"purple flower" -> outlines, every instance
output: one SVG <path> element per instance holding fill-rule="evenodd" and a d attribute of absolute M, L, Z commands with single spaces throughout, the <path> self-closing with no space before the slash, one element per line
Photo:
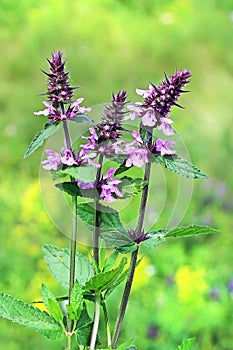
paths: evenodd
<path fill-rule="evenodd" d="M 74 151 L 72 151 L 68 149 L 65 147 L 64 146 L 61 150 L 61 154 L 62 154 L 61 158 L 61 162 L 65 165 L 69 166 L 78 165 L 78 164 L 74 157 L 75 157 L 74 155 Z"/>
<path fill-rule="evenodd" d="M 106 174 L 105 174 L 100 182 L 100 186 L 99 186 L 101 193 L 100 192 L 100 197 L 104 199 L 104 201 L 110 203 L 114 201 L 115 199 L 114 194 L 119 197 L 123 197 L 123 195 L 119 190 L 117 187 L 118 184 L 121 183 L 121 180 L 117 179 L 115 179 L 111 176 L 114 174 L 115 170 L 114 168 L 110 168 Z"/>
<path fill-rule="evenodd" d="M 230 294 L 233 294 L 233 279 L 230 279 L 228 283 L 228 290 Z"/>
<path fill-rule="evenodd" d="M 169 136 L 173 135 L 174 133 L 174 131 L 170 125 L 174 122 L 171 119 L 163 117 L 161 117 L 160 120 L 160 126 L 159 124 L 158 129 L 162 131 L 164 135 Z"/>
<path fill-rule="evenodd" d="M 45 151 L 48 155 L 47 159 L 42 161 L 41 163 L 43 168 L 46 170 L 57 170 L 60 165 L 61 167 L 62 163 L 60 154 L 50 149 L 49 149 Z"/>
<path fill-rule="evenodd" d="M 88 140 L 88 143 L 86 144 L 81 144 L 80 146 L 82 149 L 83 154 L 86 154 L 89 150 L 93 150 L 97 149 L 98 137 L 98 136 L 94 128 L 90 128 L 89 130 L 91 135 L 87 137 L 86 136 L 82 136 L 82 138 Z"/>
<path fill-rule="evenodd" d="M 91 189 L 95 187 L 95 181 L 93 182 L 86 183 L 80 180 L 77 180 L 77 183 L 81 189 Z"/>
<path fill-rule="evenodd" d="M 139 134 L 134 130 L 131 132 L 135 139 L 131 143 L 127 144 L 125 144 L 124 153 L 124 154 L 129 156 L 126 161 L 126 167 L 136 166 L 137 167 L 141 167 L 146 163 L 148 163 L 148 155 L 149 151 L 144 145 L 143 147 L 143 142 Z"/>
<path fill-rule="evenodd" d="M 151 147 L 155 146 L 155 151 L 159 153 L 161 153 L 162 156 L 167 155 L 175 154 L 176 152 L 177 151 L 173 150 L 168 149 L 173 146 L 174 146 L 175 142 L 168 140 L 157 139 L 155 143 L 156 144 Z"/>
<path fill-rule="evenodd" d="M 149 87 L 149 89 L 148 90 L 136 89 L 136 93 L 139 95 L 143 96 L 143 98 L 145 98 L 153 95 L 154 91 L 154 87 L 150 82 Z"/>

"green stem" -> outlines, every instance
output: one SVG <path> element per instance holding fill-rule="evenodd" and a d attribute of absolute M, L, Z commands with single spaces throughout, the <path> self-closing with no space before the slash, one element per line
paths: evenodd
<path fill-rule="evenodd" d="M 118 319 L 117 320 L 115 329 L 113 337 L 113 349 L 116 349 L 117 344 L 120 333 L 128 302 L 133 281 L 137 260 L 139 249 L 138 245 L 136 250 L 132 252 L 131 257 L 130 266 L 126 283 L 121 302 Z M 136 230 L 135 229 L 136 238 L 140 237 L 142 233 L 143 225 L 145 214 L 146 206 L 148 195 L 149 182 L 150 176 L 151 164 L 152 163 L 148 162 L 145 167 L 144 182 L 145 180 L 146 184 L 143 189 L 142 194 L 138 222 Z"/>
<path fill-rule="evenodd" d="M 70 269 L 68 293 L 68 305 L 72 304 L 71 303 L 71 292 L 73 288 L 75 280 L 75 276 L 76 254 L 77 243 L 78 225 L 78 207 L 77 196 L 72 196 L 72 212 L 74 216 L 73 223 L 70 236 Z M 67 332 L 71 334 L 67 336 L 67 350 L 70 350 L 72 347 L 72 343 L 71 341 L 73 329 L 73 322 L 69 316 L 68 315 L 67 324 Z M 67 123 L 67 121 L 63 121 L 63 128 L 65 136 L 66 144 L 67 148 L 72 151 L 72 147 L 71 140 Z M 60 106 L 63 114 L 64 112 L 65 114 L 64 104 L 60 102 Z M 74 181 L 72 177 L 70 177 L 70 181 Z"/>
<path fill-rule="evenodd" d="M 95 300 L 94 319 L 92 331 L 90 346 L 89 350 L 94 350 L 95 348 L 96 341 L 98 332 L 99 325 L 100 313 L 100 303 L 101 299 L 100 294 L 96 294 L 95 299 Z"/>
<path fill-rule="evenodd" d="M 66 336 L 66 345 L 65 350 L 71 350 L 72 348 L 71 335 L 67 335 L 69 336 Z"/>
<path fill-rule="evenodd" d="M 101 304 L 103 308 L 104 315 L 106 327 L 107 340 L 107 344 L 110 349 L 112 345 L 111 336 L 110 325 L 109 320 L 107 307 L 104 299 L 102 299 Z"/>

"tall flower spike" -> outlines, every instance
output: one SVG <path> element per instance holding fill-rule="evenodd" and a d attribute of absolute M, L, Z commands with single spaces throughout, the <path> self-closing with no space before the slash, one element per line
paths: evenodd
<path fill-rule="evenodd" d="M 182 90 L 182 87 L 188 83 L 189 83 L 189 78 L 191 77 L 191 73 L 187 70 L 178 71 L 169 78 L 167 76 L 165 72 L 165 80 L 159 85 L 157 87 L 150 83 L 150 90 L 148 91 L 146 90 L 147 94 L 143 94 L 145 98 L 143 106 L 150 107 L 154 108 L 155 112 L 159 113 L 163 117 L 167 116 L 172 106 L 174 105 L 183 108 L 176 102 L 181 94 L 182 93 L 187 91 Z M 142 90 L 137 91 L 141 92 Z"/>
<path fill-rule="evenodd" d="M 62 53 L 59 50 L 52 54 L 51 60 L 47 59 L 50 66 L 50 74 L 43 71 L 48 77 L 48 88 L 47 93 L 49 101 L 57 108 L 60 102 L 64 103 L 68 103 L 72 102 L 73 90 L 78 87 L 71 87 L 69 81 L 69 71 L 65 73 L 65 67 L 66 61 L 62 61 Z"/>
<path fill-rule="evenodd" d="M 112 95 L 112 99 L 109 105 L 106 105 L 104 111 L 103 116 L 101 120 L 101 122 L 98 126 L 100 137 L 100 141 L 104 141 L 110 139 L 115 139 L 119 137 L 120 135 L 119 130 L 122 130 L 122 123 L 125 113 L 124 109 L 126 104 L 127 92 L 124 90 L 120 91 L 119 91 L 117 95 L 113 94 Z"/>

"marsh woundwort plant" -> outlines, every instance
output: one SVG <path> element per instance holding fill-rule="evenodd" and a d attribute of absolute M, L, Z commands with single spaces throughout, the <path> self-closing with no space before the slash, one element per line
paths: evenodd
<path fill-rule="evenodd" d="M 55 186 L 71 198 L 73 218 L 72 231 L 70 235 L 70 249 L 61 249 L 51 245 L 45 245 L 43 249 L 45 260 L 51 273 L 66 291 L 64 298 L 58 298 L 43 284 L 41 290 L 42 300 L 47 309 L 46 312 L 3 293 L 0 294 L 0 316 L 35 330 L 51 339 L 64 337 L 66 350 L 77 349 L 137 349 L 127 338 L 122 345 L 118 342 L 128 302 L 136 268 L 140 261 L 138 257 L 140 247 L 153 248 L 171 238 L 210 233 L 216 230 L 206 226 L 193 225 L 189 226 L 146 231 L 144 226 L 148 196 L 150 189 L 151 166 L 159 165 L 181 176 L 192 179 L 199 179 L 208 177 L 202 171 L 176 153 L 175 142 L 168 138 L 174 134 L 173 121 L 169 116 L 172 106 L 182 107 L 177 103 L 181 94 L 188 91 L 183 89 L 189 82 L 191 75 L 188 70 L 177 71 L 169 77 L 165 74 L 164 81 L 157 85 L 150 83 L 147 90 L 136 89 L 141 100 L 133 104 L 127 101 L 127 92 L 123 90 L 113 94 L 110 103 L 105 105 L 103 113 L 98 123 L 94 123 L 89 114 L 91 108 L 82 106 L 83 98 L 74 99 L 74 92 L 77 86 L 71 86 L 69 80 L 69 72 L 65 70 L 66 61 L 63 61 L 61 52 L 57 51 L 48 60 L 50 72 L 44 72 L 47 77 L 47 91 L 41 95 L 47 97 L 43 103 L 45 107 L 42 111 L 34 112 L 37 116 L 41 115 L 47 118 L 47 122 L 31 143 L 24 158 L 30 155 L 60 128 L 64 130 L 64 143 L 58 152 L 52 149 L 46 149 L 47 158 L 42 161 L 42 167 L 51 173 L 56 182 Z M 121 220 L 118 212 L 108 204 L 136 195 L 140 197 L 136 227 L 127 227 Z M 92 232 L 92 252 L 90 259 L 77 251 L 78 231 L 78 219 L 82 220 Z M 105 301 L 120 284 L 125 284 L 114 326 L 110 324 L 109 311 Z M 70 131 L 74 124 L 85 123 L 89 125 L 87 132 L 82 135 L 82 143 L 77 144 L 72 138 Z M 81 176 L 80 168 L 95 169 L 95 178 L 90 182 Z M 144 177 L 138 178 L 126 173 L 134 167 L 143 169 Z M 102 312 L 105 322 L 106 338 L 99 336 L 100 317 Z M 183 349 L 191 349 L 193 338 L 185 341 Z M 130 120 L 134 120 L 134 128 L 128 126 Z M 157 137 L 156 129 L 160 131 L 161 137 Z M 128 264 L 126 256 L 130 256 Z"/>

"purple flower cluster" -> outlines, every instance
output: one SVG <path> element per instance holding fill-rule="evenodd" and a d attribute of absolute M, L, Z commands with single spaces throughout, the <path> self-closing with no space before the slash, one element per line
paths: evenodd
<path fill-rule="evenodd" d="M 78 87 L 71 87 L 69 83 L 69 72 L 65 72 L 65 65 L 66 61 L 62 61 L 62 55 L 60 51 L 56 51 L 52 56 L 51 60 L 48 60 L 50 67 L 50 73 L 43 72 L 48 76 L 48 89 L 45 95 L 48 95 L 48 101 L 43 102 L 46 108 L 44 110 L 33 113 L 36 115 L 43 115 L 47 117 L 52 122 L 62 121 L 76 117 L 78 114 L 91 111 L 91 109 L 86 107 L 80 106 L 84 99 L 80 98 L 73 102 L 72 100 L 73 94 L 73 90 Z M 66 110 L 64 106 L 66 104 L 70 104 Z"/>
<path fill-rule="evenodd" d="M 177 101 L 182 92 L 188 92 L 181 88 L 188 83 L 191 75 L 188 70 L 177 71 L 169 78 L 165 75 L 165 79 L 160 85 L 156 86 L 151 83 L 149 85 L 148 90 L 136 89 L 137 94 L 143 97 L 144 101 L 141 103 L 139 102 L 134 105 L 129 105 L 128 109 L 132 112 L 124 118 L 133 120 L 137 117 L 141 118 L 141 123 L 143 127 L 151 129 L 156 128 L 162 131 L 165 136 L 170 136 L 174 134 L 174 131 L 171 125 L 173 124 L 173 120 L 167 117 L 173 104 L 174 105 L 181 107 L 176 101 Z M 154 148 L 153 147 L 153 152 L 158 152 L 163 155 L 176 153 L 168 148 L 174 145 L 174 143 L 168 140 L 164 140 L 158 139 Z"/>

